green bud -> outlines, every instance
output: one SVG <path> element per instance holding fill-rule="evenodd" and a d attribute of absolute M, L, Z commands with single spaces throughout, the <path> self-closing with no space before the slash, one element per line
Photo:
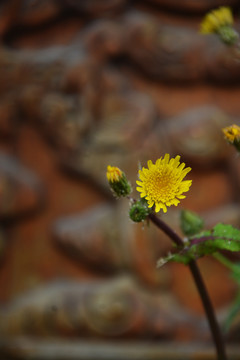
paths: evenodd
<path fill-rule="evenodd" d="M 149 209 L 146 202 L 145 203 L 145 199 L 144 199 L 134 202 L 130 208 L 129 212 L 129 216 L 132 221 L 136 222 L 140 222 L 144 221 L 151 211 L 151 209 Z"/>
<path fill-rule="evenodd" d="M 183 233 L 187 236 L 191 236 L 196 234 L 202 230 L 204 223 L 203 219 L 200 216 L 193 212 L 188 210 L 183 210 L 181 211 L 180 220 L 180 225 Z"/>
<path fill-rule="evenodd" d="M 232 45 L 236 43 L 239 37 L 239 34 L 234 30 L 232 26 L 226 25 L 218 28 L 217 32 L 219 35 L 221 39 L 224 43 L 228 45 Z"/>
<path fill-rule="evenodd" d="M 111 182 L 109 182 L 110 186 L 114 193 L 117 197 L 125 197 L 129 195 L 132 191 L 131 185 L 130 184 L 125 175 L 124 173 L 119 181 Z"/>

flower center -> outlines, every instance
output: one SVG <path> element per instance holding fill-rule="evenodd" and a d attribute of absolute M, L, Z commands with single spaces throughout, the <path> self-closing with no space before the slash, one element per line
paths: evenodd
<path fill-rule="evenodd" d="M 168 201 L 174 197 L 176 193 L 177 188 L 177 181 L 176 177 L 172 174 L 169 174 L 168 169 L 164 171 L 158 169 L 153 172 L 149 174 L 149 176 L 148 180 L 146 184 L 146 191 L 152 199 L 154 201 L 160 202 L 158 201 L 164 202 Z"/>

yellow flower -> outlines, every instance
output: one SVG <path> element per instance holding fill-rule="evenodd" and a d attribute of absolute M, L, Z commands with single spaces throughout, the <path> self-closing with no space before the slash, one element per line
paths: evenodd
<path fill-rule="evenodd" d="M 233 125 L 223 128 L 222 130 L 225 136 L 226 140 L 232 144 L 236 141 L 239 141 L 240 139 L 240 127 L 234 124 Z"/>
<path fill-rule="evenodd" d="M 228 26 L 233 24 L 233 18 L 231 10 L 229 7 L 221 7 L 218 9 L 216 9 L 206 14 L 201 24 L 200 32 L 203 34 L 206 34 L 218 32 L 220 28 L 224 26 Z"/>
<path fill-rule="evenodd" d="M 109 182 L 118 182 L 121 178 L 123 174 L 121 170 L 117 167 L 114 167 L 109 165 L 107 168 L 107 171 L 106 175 Z"/>
<path fill-rule="evenodd" d="M 150 159 L 148 162 L 148 169 L 143 167 L 139 172 L 139 177 L 141 181 L 136 182 L 140 186 L 135 189 L 141 193 L 140 196 L 145 198 L 148 203 L 148 207 L 153 207 L 155 204 L 155 211 L 158 212 L 162 209 L 167 213 L 167 206 L 178 205 L 181 199 L 185 198 L 185 196 L 181 194 L 188 191 L 192 183 L 192 180 L 187 180 L 183 181 L 184 178 L 191 169 L 190 167 L 185 168 L 185 164 L 180 162 L 180 157 L 179 155 L 171 159 L 169 154 L 165 154 L 164 158 L 158 159 L 154 165 Z"/>

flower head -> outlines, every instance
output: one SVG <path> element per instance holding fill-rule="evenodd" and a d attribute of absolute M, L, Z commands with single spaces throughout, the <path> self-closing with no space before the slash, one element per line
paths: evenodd
<path fill-rule="evenodd" d="M 233 125 L 223 128 L 222 130 L 224 134 L 227 141 L 231 143 L 234 143 L 234 141 L 239 140 L 240 140 L 240 127 L 234 124 Z"/>
<path fill-rule="evenodd" d="M 207 13 L 202 22 L 200 31 L 202 34 L 206 34 L 218 32 L 218 31 L 222 26 L 231 25 L 233 24 L 233 18 L 231 10 L 229 7 L 221 7 L 218 9 L 212 10 L 211 12 Z"/>
<path fill-rule="evenodd" d="M 118 167 L 114 167 L 109 165 L 107 168 L 106 176 L 108 180 L 110 186 L 114 193 L 117 197 L 126 196 L 130 194 L 132 189 L 130 184 L 126 177 L 126 176 Z"/>
<path fill-rule="evenodd" d="M 200 32 L 203 34 L 217 33 L 222 41 L 227 44 L 230 45 L 234 44 L 237 41 L 238 37 L 238 33 L 234 30 L 232 26 L 233 24 L 233 18 L 231 10 L 229 7 L 220 7 L 220 8 L 213 10 L 206 15 L 203 20 L 200 27 Z"/>
<path fill-rule="evenodd" d="M 233 124 L 233 125 L 223 128 L 222 130 L 225 136 L 225 138 L 228 142 L 236 147 L 239 152 L 240 150 L 240 127 L 237 125 Z"/>
<path fill-rule="evenodd" d="M 178 205 L 181 199 L 186 198 L 182 194 L 188 191 L 193 180 L 183 180 L 184 178 L 191 169 L 190 167 L 185 168 L 185 164 L 180 162 L 180 157 L 179 155 L 171 159 L 169 154 L 165 154 L 164 158 L 158 159 L 154 165 L 150 159 L 148 162 L 148 169 L 143 167 L 139 172 L 140 181 L 136 181 L 138 185 L 137 190 L 141 193 L 140 196 L 145 198 L 148 203 L 148 207 L 152 207 L 155 206 L 155 211 L 158 212 L 162 209 L 167 213 L 167 206 Z"/>

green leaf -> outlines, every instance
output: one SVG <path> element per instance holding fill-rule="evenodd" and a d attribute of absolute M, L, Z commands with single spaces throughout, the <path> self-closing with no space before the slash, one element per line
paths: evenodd
<path fill-rule="evenodd" d="M 177 253 L 169 255 L 158 262 L 158 267 L 169 261 L 179 262 L 184 264 L 188 264 L 192 260 L 194 260 L 204 256 L 212 254 L 220 250 L 226 250 L 234 252 L 240 251 L 240 230 L 230 225 L 223 224 L 219 223 L 211 230 L 201 232 L 201 233 L 190 238 L 188 240 L 183 247 Z"/>

